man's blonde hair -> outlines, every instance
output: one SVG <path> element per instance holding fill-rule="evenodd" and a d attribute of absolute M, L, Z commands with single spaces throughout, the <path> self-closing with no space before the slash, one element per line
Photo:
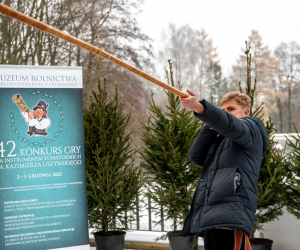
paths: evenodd
<path fill-rule="evenodd" d="M 250 109 L 250 106 L 251 100 L 249 96 L 245 94 L 238 92 L 231 92 L 224 95 L 220 102 L 221 106 L 225 103 L 231 100 L 235 100 L 238 104 L 244 108 Z"/>

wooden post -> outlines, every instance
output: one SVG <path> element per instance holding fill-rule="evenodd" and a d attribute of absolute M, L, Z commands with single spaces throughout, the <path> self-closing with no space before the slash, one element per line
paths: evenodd
<path fill-rule="evenodd" d="M 188 95 L 173 87 L 163 82 L 140 70 L 126 63 L 104 51 L 101 49 L 94 46 L 74 37 L 63 32 L 35 19 L 25 15 L 24 14 L 13 9 L 5 5 L 0 4 L 0 13 L 6 15 L 24 23 L 40 30 L 53 36 L 57 37 L 70 43 L 76 46 L 87 50 L 92 53 L 93 53 L 118 65 L 126 69 L 159 86 L 179 96 L 184 98 L 188 97 Z"/>

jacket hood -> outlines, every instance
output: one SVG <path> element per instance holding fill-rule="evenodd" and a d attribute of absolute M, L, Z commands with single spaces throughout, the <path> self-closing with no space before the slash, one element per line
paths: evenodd
<path fill-rule="evenodd" d="M 255 117 L 243 117 L 243 119 L 251 120 L 256 123 L 259 128 L 261 134 L 263 139 L 263 152 L 264 154 L 267 150 L 269 146 L 269 138 L 267 130 L 265 126 L 261 120 L 259 118 Z"/>

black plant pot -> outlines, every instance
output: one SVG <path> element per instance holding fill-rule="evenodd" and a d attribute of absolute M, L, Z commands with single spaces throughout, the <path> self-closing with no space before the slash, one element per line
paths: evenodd
<path fill-rule="evenodd" d="M 195 247 L 192 249 L 192 244 L 194 237 L 190 236 L 191 237 L 173 236 L 168 236 L 170 246 L 170 250 L 196 250 L 198 249 L 198 239 L 197 237 L 197 242 Z"/>
<path fill-rule="evenodd" d="M 94 233 L 94 234 L 96 249 L 97 250 L 124 250 L 125 238 L 126 232 L 122 231 L 109 231 L 108 233 L 109 235 L 104 236 L 102 231 Z"/>
<path fill-rule="evenodd" d="M 260 238 L 255 238 L 250 242 L 252 250 L 271 250 L 272 248 L 273 241 L 268 239 Z"/>

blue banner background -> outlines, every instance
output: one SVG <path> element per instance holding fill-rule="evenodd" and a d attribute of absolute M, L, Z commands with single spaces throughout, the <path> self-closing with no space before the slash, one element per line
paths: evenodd
<path fill-rule="evenodd" d="M 84 152 L 82 94 L 82 89 L 0 89 L 0 114 L 1 118 L 0 127 L 0 143 L 4 142 L 0 152 L 0 198 L 0 216 L 1 220 L 0 233 L 0 249 L 27 250 L 39 249 L 38 250 L 59 248 L 89 244 L 88 233 L 86 197 Z M 30 111 L 40 100 L 44 100 L 49 105 L 47 109 L 47 117 L 51 119 L 51 125 L 47 130 L 48 136 L 30 136 L 26 134 L 28 127 L 17 104 L 13 101 L 12 96 L 20 94 Z M 39 167 L 21 168 L 15 168 L 19 162 L 5 162 L 17 159 L 41 156 L 42 152 L 47 156 L 63 156 L 77 155 L 81 162 L 77 159 L 75 165 L 50 166 L 56 160 L 34 161 Z M 38 200 L 36 206 L 42 202 L 51 202 L 47 205 L 56 204 L 75 204 L 57 207 L 8 211 L 4 212 L 5 206 L 4 202 L 30 200 L 32 199 Z M 5 226 L 4 217 L 24 215 L 34 214 L 34 218 L 49 216 L 40 220 L 34 220 L 33 228 L 23 228 L 11 230 L 4 230 L 13 227 Z M 58 237 L 61 239 L 38 242 L 6 245 L 4 243 L 17 242 L 25 242 L 20 240 L 10 241 L 4 236 L 31 233 L 45 232 L 44 231 L 53 232 L 43 234 L 45 239 Z M 34 176 L 34 174 L 48 174 L 52 177 L 28 178 L 29 175 Z M 70 214 L 69 217 L 52 219 L 51 216 L 62 215 Z M 70 231 L 56 233 L 52 230 L 75 229 Z M 46 225 L 50 223 L 62 223 L 59 225 Z M 36 207 L 32 204 L 22 208 Z M 10 152 L 15 157 L 7 157 Z M 61 173 L 61 176 L 55 176 L 55 173 Z M 15 189 L 3 189 L 9 187 L 15 187 Z M 33 186 L 40 185 L 40 190 Z M 52 188 L 42 186 L 49 184 Z M 76 202 L 66 202 L 69 200 L 76 200 Z M 73 153 L 68 152 L 74 147 Z M 23 192 L 21 186 L 26 186 Z M 66 159 L 57 161 L 70 161 Z M 5 224 L 17 224 L 13 222 Z M 15 142 L 15 149 L 12 151 Z"/>

